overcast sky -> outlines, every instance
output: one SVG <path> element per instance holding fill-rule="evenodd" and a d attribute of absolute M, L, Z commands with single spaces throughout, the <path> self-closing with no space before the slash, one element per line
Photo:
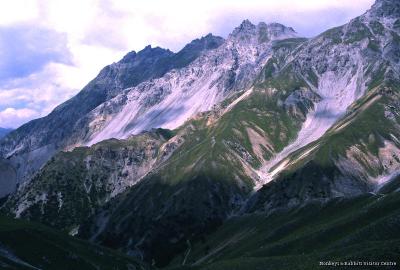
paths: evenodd
<path fill-rule="evenodd" d="M 25 0 L 0 0 L 0 127 L 11 127 L 15 128 L 32 119 L 46 115 L 57 105 L 74 95 L 106 65 L 117 61 L 131 50 L 140 50 L 149 44 L 177 51 L 192 40 L 210 33 L 225 37 L 246 18 L 254 23 L 263 22 L 279 22 L 292 27 L 302 36 L 311 37 L 331 27 L 340 25 L 363 13 L 373 4 L 373 0 L 205 0 L 198 1 L 184 0 Z"/>

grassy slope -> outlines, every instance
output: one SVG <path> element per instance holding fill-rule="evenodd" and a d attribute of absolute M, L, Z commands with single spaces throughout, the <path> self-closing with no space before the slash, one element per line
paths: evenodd
<path fill-rule="evenodd" d="M 351 199 L 336 199 L 325 204 L 313 203 L 296 210 L 277 212 L 269 216 L 262 213 L 254 213 L 239 217 L 231 218 L 217 231 L 201 241 L 192 244 L 191 250 L 186 260 L 186 264 L 191 266 L 171 268 L 172 269 L 318 269 L 318 261 L 337 260 L 344 261 L 348 260 L 367 261 L 396 261 L 400 252 L 400 210 L 398 206 L 400 202 L 400 195 L 398 192 L 379 197 L 367 195 Z M 174 264 L 181 264 L 184 255 L 174 260 Z M 378 269 L 387 269 L 382 267 Z"/>
<path fill-rule="evenodd" d="M 304 107 L 304 103 L 298 105 L 298 109 L 295 113 L 281 104 L 290 94 L 302 87 L 307 87 L 307 83 L 302 79 L 290 73 L 290 68 L 282 71 L 279 63 L 283 62 L 282 56 L 299 46 L 305 39 L 290 39 L 275 44 L 274 49 L 280 52 L 269 61 L 260 76 L 259 80 L 255 83 L 254 90 L 250 95 L 239 102 L 232 108 L 221 115 L 228 105 L 241 95 L 240 92 L 223 102 L 217 116 L 207 113 L 195 120 L 190 121 L 183 127 L 192 126 L 192 130 L 186 135 L 185 142 L 177 152 L 171 158 L 168 163 L 168 168 L 162 169 L 162 174 L 171 176 L 167 181 L 175 183 L 191 177 L 200 172 L 221 179 L 241 179 L 243 189 L 253 186 L 253 181 L 244 170 L 243 165 L 253 168 L 258 168 L 264 160 L 268 160 L 274 152 L 278 152 L 290 141 L 294 139 L 309 108 Z M 259 142 L 259 153 L 255 153 L 257 145 L 251 140 L 249 130 L 259 138 L 263 138 L 263 142 Z"/>
<path fill-rule="evenodd" d="M 360 158 L 357 160 L 368 174 L 373 177 L 383 174 L 385 169 L 384 165 L 380 162 L 378 166 L 372 164 L 373 157 L 379 160 L 379 149 L 384 147 L 384 141 L 388 141 L 400 148 L 399 143 L 397 139 L 400 135 L 399 122 L 400 124 L 400 113 L 398 109 L 398 100 L 400 96 L 400 89 L 398 85 L 392 82 L 382 82 L 382 78 L 379 85 L 372 89 L 349 109 L 349 113 L 323 136 L 317 141 L 297 151 L 291 155 L 291 160 L 294 160 L 304 152 L 316 145 L 320 145 L 307 157 L 299 162 L 294 162 L 283 175 L 286 176 L 293 174 L 307 163 L 311 161 L 321 168 L 329 168 L 336 167 L 336 161 L 340 159 L 347 159 L 351 149 L 357 149 L 368 158 L 364 159 Z M 392 117 L 387 116 L 388 112 Z"/>
<path fill-rule="evenodd" d="M 248 209 L 252 210 L 261 209 L 268 211 L 272 209 L 304 204 L 311 199 L 325 200 L 339 196 L 353 196 L 357 194 L 373 191 L 375 187 L 372 182 L 372 178 L 388 173 L 388 167 L 392 166 L 394 169 L 399 166 L 400 161 L 395 151 L 390 155 L 382 156 L 382 149 L 385 145 L 384 142 L 390 142 L 399 149 L 400 145 L 397 139 L 400 135 L 399 125 L 400 121 L 400 113 L 397 108 L 400 94 L 398 86 L 389 80 L 383 82 L 381 77 L 380 85 L 368 91 L 367 95 L 354 104 L 349 110 L 348 114 L 317 141 L 295 152 L 290 155 L 291 164 L 273 183 L 262 188 L 248 205 Z M 314 149 L 311 153 L 300 159 L 309 149 Z M 348 167 L 339 167 L 345 163 Z"/>
<path fill-rule="evenodd" d="M 117 252 L 82 241 L 53 230 L 42 225 L 22 220 L 16 220 L 0 216 L 0 269 L 7 269 L 86 269 L 150 269 L 146 265 Z"/>
<path fill-rule="evenodd" d="M 395 260 L 399 250 L 398 246 L 400 242 L 398 226 L 399 213 L 395 207 L 398 202 L 398 194 L 388 196 L 380 202 L 367 196 L 343 202 L 335 201 L 323 207 L 316 205 L 307 206 L 301 210 L 267 218 L 262 215 L 254 214 L 228 221 L 212 236 L 192 244 L 189 255 L 186 259 L 187 264 L 194 263 L 208 254 L 216 253 L 205 260 L 200 260 L 201 266 L 187 268 L 204 269 L 279 269 L 314 269 L 319 259 L 347 259 L 352 258 L 370 260 L 385 258 Z M 336 182 L 331 180 L 340 174 L 334 162 L 340 157 L 346 157 L 346 152 L 352 147 L 357 147 L 363 154 L 371 154 L 377 157 L 379 148 L 383 146 L 383 140 L 389 140 L 398 146 L 397 140 L 392 139 L 399 137 L 398 122 L 399 124 L 398 101 L 399 93 L 398 84 L 391 82 L 385 74 L 385 68 L 375 68 L 370 69 L 372 79 L 368 83 L 368 95 L 352 107 L 346 117 L 341 123 L 342 127 L 337 126 L 333 128 L 317 142 L 320 146 L 308 157 L 293 165 L 283 175 L 284 184 L 275 186 L 280 195 L 275 197 L 277 202 L 282 201 L 286 204 L 304 195 L 298 202 L 303 203 L 311 198 L 325 199 L 334 195 L 328 186 L 342 183 L 349 190 L 354 189 L 359 191 L 368 188 L 364 182 L 354 186 L 349 178 Z M 303 86 L 301 80 L 297 81 L 290 65 L 281 71 L 277 80 L 273 80 L 274 66 L 279 62 L 273 62 L 265 68 L 266 76 L 271 78 L 263 83 L 263 88 L 272 87 L 280 89 L 299 87 Z M 362 32 L 364 28 L 355 21 L 355 28 L 344 37 L 346 42 L 354 42 L 370 34 Z M 384 166 L 372 167 L 367 160 L 363 165 L 369 175 L 375 176 L 384 172 Z M 272 226 L 273 230 L 286 235 L 287 239 L 281 242 L 281 236 L 271 235 L 271 243 L 263 242 L 263 236 L 271 233 L 268 228 Z M 332 40 L 341 35 L 342 27 L 332 30 Z M 291 155 L 294 161 L 303 151 L 316 144 L 312 144 Z M 180 264 L 184 259 L 186 252 L 174 260 L 174 264 Z M 293 194 L 284 198 L 288 185 L 292 188 Z M 264 199 L 268 202 L 274 195 L 267 192 Z M 264 201 L 251 210 L 262 209 Z M 317 224 L 308 224 L 315 216 Z M 309 73 L 308 80 L 313 82 L 313 75 Z M 393 118 L 387 117 L 388 110 L 392 112 Z M 317 186 L 315 193 L 312 189 Z"/>

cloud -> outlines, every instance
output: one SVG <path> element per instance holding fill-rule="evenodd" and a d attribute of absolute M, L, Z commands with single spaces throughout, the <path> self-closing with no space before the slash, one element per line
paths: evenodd
<path fill-rule="evenodd" d="M 39 9 L 38 2 L 34 0 L 29 1 L 14 0 L 16 1 L 2 1 L 0 5 L 0 25 L 10 25 L 16 23 L 31 21 L 37 19 L 39 13 Z"/>
<path fill-rule="evenodd" d="M 14 114 L 8 113 L 3 115 L 4 117 L 0 118 L 0 128 L 5 126 L 15 128 L 25 122 L 34 118 L 45 116 L 55 107 L 64 101 L 72 97 L 80 88 L 85 82 L 81 81 L 79 76 L 75 76 L 81 70 L 77 67 L 54 63 L 49 63 L 40 71 L 29 76 L 8 81 L 8 83 L 0 86 L 0 111 L 12 108 L 16 110 L 27 109 L 31 112 L 35 112 L 28 115 Z M 12 118 L 7 120 L 5 116 Z"/>
<path fill-rule="evenodd" d="M 18 126 L 27 121 L 40 116 L 36 111 L 26 108 L 19 109 L 11 108 L 7 108 L 1 111 L 0 112 L 0 123 L 2 123 L 2 127 L 7 128 L 13 128 Z"/>
<path fill-rule="evenodd" d="M 25 77 L 40 71 L 48 63 L 53 62 L 58 63 L 71 64 L 71 55 L 66 45 L 67 39 L 66 34 L 61 34 L 50 29 L 39 28 L 25 25 L 15 25 L 7 27 L 0 27 L 0 82 L 10 79 Z"/>

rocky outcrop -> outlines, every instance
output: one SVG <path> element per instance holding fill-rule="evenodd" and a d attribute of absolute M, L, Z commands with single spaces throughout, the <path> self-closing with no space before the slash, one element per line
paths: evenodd
<path fill-rule="evenodd" d="M 170 132 L 165 130 L 153 130 L 123 141 L 113 139 L 107 140 L 91 147 L 79 147 L 70 152 L 61 152 L 54 156 L 38 174 L 30 182 L 23 185 L 18 190 L 7 202 L 4 206 L 17 217 L 23 217 L 36 220 L 40 214 L 40 221 L 54 227 L 74 231 L 89 215 L 93 214 L 95 210 L 126 189 L 134 185 L 141 179 L 164 162 L 183 141 L 177 137 L 172 140 Z"/>

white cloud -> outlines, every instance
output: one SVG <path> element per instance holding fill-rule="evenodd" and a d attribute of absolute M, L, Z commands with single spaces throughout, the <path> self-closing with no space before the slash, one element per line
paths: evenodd
<path fill-rule="evenodd" d="M 31 120 L 32 118 L 36 118 L 40 116 L 37 111 L 32 110 L 32 109 L 25 108 L 19 109 L 11 108 L 7 108 L 2 111 L 0 111 L 0 123 L 2 123 L 2 127 L 9 128 L 13 128 L 18 126 L 27 121 Z"/>
<path fill-rule="evenodd" d="M 19 24 L 29 24 L 33 27 L 48 29 L 66 35 L 66 46 L 71 54 L 72 65 L 60 63 L 47 63 L 43 69 L 26 77 L 15 80 L 7 85 L 0 85 L 0 111 L 10 108 L 34 110 L 38 114 L 31 114 L 31 117 L 42 116 L 61 102 L 73 95 L 95 76 L 102 67 L 118 60 L 129 51 L 134 50 L 138 51 L 149 44 L 177 51 L 193 39 L 210 33 L 225 36 L 244 19 L 248 18 L 254 22 L 263 21 L 268 22 L 277 21 L 293 27 L 302 35 L 312 36 L 327 28 L 342 24 L 365 11 L 372 4 L 374 0 L 355 0 L 351 1 L 335 0 L 217 0 L 190 1 L 180 0 L 81 0 L 77 1 L 65 0 L 5 0 L 0 2 L 0 26 L 9 27 Z M 3 118 L 6 116 L 29 120 L 30 119 L 9 113 L 0 118 L 0 126 L 14 121 Z M 22 119 L 14 122 L 22 123 Z"/>
<path fill-rule="evenodd" d="M 37 18 L 39 14 L 39 9 L 38 2 L 34 0 L 15 0 L 17 1 L 9 0 L 4 0 L 0 2 L 0 25 L 7 25 L 29 21 L 33 20 Z"/>
<path fill-rule="evenodd" d="M 29 120 L 47 115 L 54 107 L 73 96 L 87 81 L 79 76 L 75 76 L 80 70 L 80 68 L 61 64 L 50 63 L 40 72 L 36 73 L 24 78 L 16 79 L 3 86 L 3 88 L 0 87 L 0 111 L 2 111 L 2 117 L 0 117 L 0 127 L 10 127 L 15 128 Z M 25 112 L 24 115 L 18 112 Z M 30 111 L 29 115 L 25 113 Z M 10 108 L 14 110 L 10 112 Z"/>

